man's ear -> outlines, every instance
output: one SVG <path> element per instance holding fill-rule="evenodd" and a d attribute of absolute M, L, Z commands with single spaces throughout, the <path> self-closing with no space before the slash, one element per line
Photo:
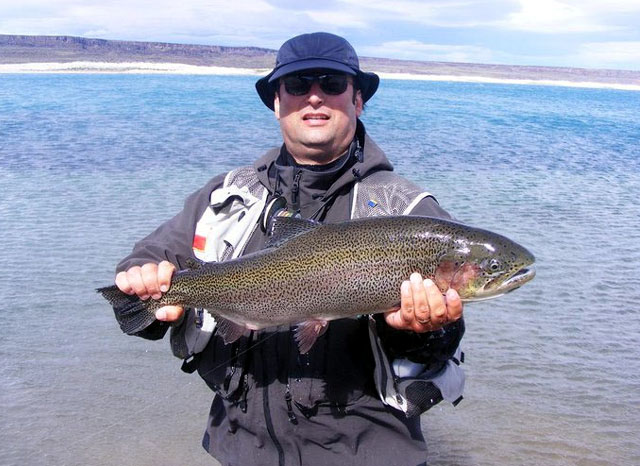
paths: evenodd
<path fill-rule="evenodd" d="M 276 119 L 279 120 L 280 118 L 279 99 L 279 95 L 277 91 L 276 90 L 274 97 L 274 111 Z"/>
<path fill-rule="evenodd" d="M 356 114 L 357 118 L 358 116 L 359 118 L 363 111 L 363 105 L 364 105 L 361 92 L 362 91 L 358 90 L 356 92 L 355 98 Z"/>

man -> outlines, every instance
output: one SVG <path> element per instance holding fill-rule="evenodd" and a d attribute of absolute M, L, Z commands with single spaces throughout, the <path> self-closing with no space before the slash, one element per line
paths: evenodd
<path fill-rule="evenodd" d="M 191 359 L 187 366 L 197 370 L 215 394 L 202 445 L 224 465 L 425 465 L 426 447 L 420 428 L 419 414 L 440 400 L 459 396 L 445 393 L 438 381 L 449 365 L 464 331 L 461 300 L 453 289 L 444 294 L 429 280 L 414 272 L 398 289 L 399 306 L 374 320 L 365 317 L 332 321 L 307 354 L 300 354 L 289 328 L 264 329 L 225 346 L 207 312 L 170 306 L 157 310 L 156 321 L 137 335 L 147 338 L 161 338 L 172 325 L 172 345 L 175 355 Z M 218 176 L 186 200 L 183 211 L 134 246 L 133 252 L 119 264 L 115 283 L 123 292 L 157 300 L 169 287 L 174 270 L 186 267 L 189 258 L 224 260 L 263 249 L 267 234 L 263 226 L 276 205 L 284 206 L 303 217 L 325 222 L 345 221 L 358 216 L 393 213 L 397 210 L 414 215 L 449 217 L 431 196 L 391 172 L 391 164 L 367 134 L 360 120 L 364 103 L 376 92 L 379 80 L 376 74 L 361 72 L 356 52 L 345 39 L 325 32 L 298 36 L 284 43 L 278 53 L 274 70 L 256 83 L 257 94 L 280 122 L 284 145 L 268 152 L 251 166 Z M 397 373 L 405 362 L 410 368 L 407 375 L 434 374 L 433 382 L 423 382 L 416 404 L 412 405 L 411 396 L 399 389 L 403 380 L 388 371 L 392 360 Z M 362 197 L 364 192 L 379 192 L 386 201 L 377 203 Z"/>

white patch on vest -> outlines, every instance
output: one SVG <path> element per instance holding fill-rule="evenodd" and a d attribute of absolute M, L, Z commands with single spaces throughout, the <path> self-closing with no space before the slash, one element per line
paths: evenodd
<path fill-rule="evenodd" d="M 223 205 L 216 213 L 211 207 L 206 209 L 196 226 L 195 235 L 206 238 L 204 250 L 194 249 L 194 254 L 197 258 L 206 262 L 217 262 L 222 260 L 226 249 L 231 247 L 233 252 L 231 257 L 237 257 L 253 232 L 264 207 L 266 194 L 260 199 L 252 195 L 245 187 L 241 188 L 233 185 L 214 190 L 210 195 L 210 205 Z M 232 200 L 225 205 L 230 198 Z"/>
<path fill-rule="evenodd" d="M 403 215 L 407 215 L 411 213 L 411 212 L 416 206 L 419 202 L 428 197 L 433 196 L 428 192 L 423 192 L 414 199 L 406 208 L 403 213 Z"/>

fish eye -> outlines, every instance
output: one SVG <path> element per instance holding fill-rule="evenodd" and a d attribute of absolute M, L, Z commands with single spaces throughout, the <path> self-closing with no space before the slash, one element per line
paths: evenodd
<path fill-rule="evenodd" d="M 501 262 L 496 259 L 492 259 L 489 264 L 489 267 L 488 267 L 491 272 L 498 272 L 501 268 Z"/>

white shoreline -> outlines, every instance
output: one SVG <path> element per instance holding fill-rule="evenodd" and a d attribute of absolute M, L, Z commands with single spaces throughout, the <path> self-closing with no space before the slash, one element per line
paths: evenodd
<path fill-rule="evenodd" d="M 54 74 L 58 73 L 79 74 L 101 73 L 124 74 L 186 74 L 209 75 L 252 75 L 259 76 L 267 74 L 269 70 L 265 69 L 258 69 L 192 65 L 176 63 L 130 62 L 98 62 L 76 61 L 64 63 L 32 63 L 10 64 L 0 64 L 0 73 L 16 74 L 23 73 L 49 73 Z"/>
<path fill-rule="evenodd" d="M 270 69 L 258 69 L 192 65 L 173 63 L 132 62 L 122 62 L 118 63 L 77 61 L 65 63 L 42 63 L 0 64 L 0 74 L 40 73 L 61 74 L 88 74 L 92 73 L 115 74 L 174 74 L 197 75 L 237 75 L 262 76 L 268 73 Z M 383 79 L 482 83 L 557 86 L 582 88 L 611 89 L 634 91 L 640 91 L 640 84 L 628 84 L 559 80 L 514 79 L 474 76 L 439 75 L 400 73 L 375 72 Z"/>

